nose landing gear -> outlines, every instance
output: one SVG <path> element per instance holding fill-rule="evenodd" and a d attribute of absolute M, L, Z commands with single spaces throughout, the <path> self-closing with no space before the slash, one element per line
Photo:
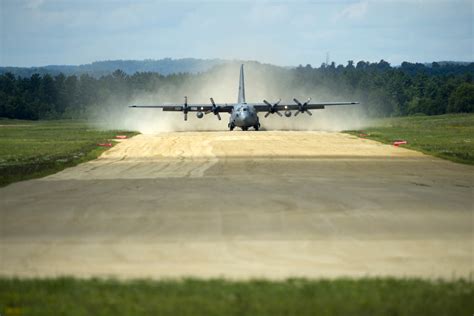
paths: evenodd
<path fill-rule="evenodd" d="M 232 131 L 234 130 L 236 126 L 235 123 L 231 122 L 228 125 L 228 126 L 231 132 Z M 257 122 L 257 124 L 253 126 L 254 130 L 257 131 L 259 130 L 260 126 L 261 126 L 259 122 Z M 249 127 L 250 126 L 244 126 L 240 128 L 244 131 L 248 131 Z"/>

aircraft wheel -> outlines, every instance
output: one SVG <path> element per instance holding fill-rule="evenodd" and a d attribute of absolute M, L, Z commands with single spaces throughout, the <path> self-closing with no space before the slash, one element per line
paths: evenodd
<path fill-rule="evenodd" d="M 255 131 L 258 131 L 259 130 L 259 126 L 260 124 L 254 126 Z"/>
<path fill-rule="evenodd" d="M 244 131 L 247 131 L 248 129 L 248 127 L 242 127 L 243 132 Z"/>
<path fill-rule="evenodd" d="M 229 124 L 230 131 L 233 131 L 235 127 L 236 126 L 232 123 Z"/>

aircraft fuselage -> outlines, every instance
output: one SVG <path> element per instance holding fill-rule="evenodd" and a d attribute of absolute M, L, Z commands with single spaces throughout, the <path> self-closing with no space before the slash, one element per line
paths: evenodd
<path fill-rule="evenodd" d="M 239 103 L 234 106 L 230 114 L 229 123 L 229 128 L 233 129 L 235 127 L 239 127 L 246 131 L 250 126 L 258 130 L 260 125 L 258 116 L 257 112 L 253 106 L 245 103 Z"/>

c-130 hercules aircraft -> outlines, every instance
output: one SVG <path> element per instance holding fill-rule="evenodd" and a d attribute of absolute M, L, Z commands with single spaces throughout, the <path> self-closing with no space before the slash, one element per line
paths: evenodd
<path fill-rule="evenodd" d="M 183 112 L 185 121 L 186 121 L 188 112 L 196 112 L 197 118 L 203 118 L 204 114 L 214 113 L 220 121 L 221 119 L 220 113 L 230 113 L 228 128 L 232 131 L 235 127 L 239 127 L 246 132 L 251 127 L 258 131 L 261 126 L 257 112 L 267 112 L 264 116 L 265 118 L 272 114 L 276 114 L 282 117 L 282 114 L 278 111 L 284 111 L 285 117 L 291 117 L 292 113 L 291 111 L 296 110 L 295 117 L 300 113 L 306 113 L 311 116 L 312 114 L 310 110 L 315 109 L 323 109 L 327 106 L 338 105 L 348 105 L 357 104 L 360 102 L 336 102 L 310 103 L 311 97 L 306 102 L 302 103 L 295 98 L 293 99 L 296 104 L 280 104 L 281 99 L 273 104 L 264 99 L 262 103 L 247 103 L 245 97 L 244 74 L 243 63 L 240 69 L 240 77 L 237 103 L 233 104 L 219 104 L 215 103 L 212 97 L 210 98 L 211 104 L 188 104 L 186 96 L 183 104 L 151 105 L 131 105 L 130 108 L 162 108 L 162 111 Z"/>

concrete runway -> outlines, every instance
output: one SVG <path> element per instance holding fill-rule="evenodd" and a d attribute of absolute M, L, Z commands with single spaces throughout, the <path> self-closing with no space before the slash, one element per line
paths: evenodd
<path fill-rule="evenodd" d="M 125 141 L 105 153 L 98 159 L 41 179 L 16 183 L 0 189 L 0 274 L 8 276 L 55 276 L 59 275 L 137 277 L 176 277 L 183 276 L 240 278 L 267 277 L 412 276 L 430 278 L 468 277 L 474 270 L 473 167 L 441 160 L 415 152 L 339 133 L 309 132 L 183 132 L 154 135 L 140 135 Z"/>

